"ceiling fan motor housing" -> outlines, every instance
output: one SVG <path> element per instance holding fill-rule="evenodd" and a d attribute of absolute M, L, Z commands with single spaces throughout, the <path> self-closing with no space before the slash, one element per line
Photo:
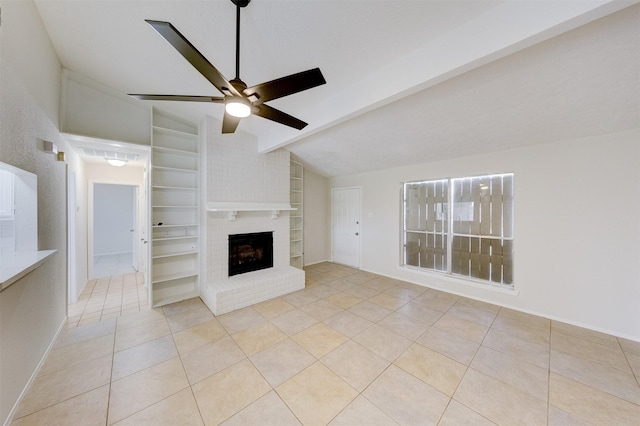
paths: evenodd
<path fill-rule="evenodd" d="M 243 92 L 247 87 L 246 83 L 245 83 L 241 80 L 239 78 L 235 78 L 229 81 L 235 89 L 239 91 L 239 92 Z"/>
<path fill-rule="evenodd" d="M 234 5 L 241 7 L 245 7 L 249 4 L 251 0 L 231 0 Z"/>

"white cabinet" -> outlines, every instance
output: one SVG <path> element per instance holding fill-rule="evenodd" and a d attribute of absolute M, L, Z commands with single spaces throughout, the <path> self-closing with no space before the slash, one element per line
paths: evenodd
<path fill-rule="evenodd" d="M 154 110 L 153 119 L 151 174 L 151 268 L 152 306 L 160 306 L 198 296 L 200 275 L 199 270 L 200 237 L 199 214 L 200 209 L 199 190 L 200 175 L 199 164 L 199 149 L 200 143 L 197 126 Z"/>
<path fill-rule="evenodd" d="M 291 207 L 297 209 L 290 212 L 290 265 L 302 269 L 304 265 L 303 258 L 303 219 L 304 215 L 303 206 L 303 177 L 304 173 L 303 164 L 294 160 L 290 160 L 290 201 Z"/>

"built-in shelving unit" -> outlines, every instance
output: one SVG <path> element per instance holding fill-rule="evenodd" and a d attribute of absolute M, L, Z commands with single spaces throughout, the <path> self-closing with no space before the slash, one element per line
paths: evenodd
<path fill-rule="evenodd" d="M 296 209 L 290 212 L 290 265 L 302 269 L 304 265 L 303 258 L 303 219 L 304 215 L 303 206 L 303 183 L 304 171 L 302 163 L 292 160 L 290 162 L 290 204 L 292 209 Z"/>
<path fill-rule="evenodd" d="M 152 306 L 160 306 L 198 296 L 200 275 L 199 268 L 200 239 L 199 212 L 200 208 L 199 191 L 199 151 L 200 141 L 197 126 L 155 110 L 153 116 L 151 175 L 151 261 Z"/>

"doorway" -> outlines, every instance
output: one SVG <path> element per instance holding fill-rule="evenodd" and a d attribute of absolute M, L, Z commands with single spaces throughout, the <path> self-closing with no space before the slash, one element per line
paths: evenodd
<path fill-rule="evenodd" d="M 332 261 L 338 263 L 356 268 L 360 268 L 360 236 L 361 192 L 359 187 L 352 188 L 338 188 L 332 189 Z"/>
<path fill-rule="evenodd" d="M 137 240 L 138 205 L 137 186 L 117 184 L 93 183 L 93 213 L 90 218 L 92 222 L 91 263 L 91 278 L 100 278 L 109 276 L 122 275 L 137 272 L 138 265 Z"/>

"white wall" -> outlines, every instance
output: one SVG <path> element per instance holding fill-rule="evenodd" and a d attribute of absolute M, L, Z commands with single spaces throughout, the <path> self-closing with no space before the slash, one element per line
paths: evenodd
<path fill-rule="evenodd" d="M 303 190 L 304 200 L 304 235 L 303 239 L 304 245 L 304 264 L 309 265 L 325 261 L 330 260 L 330 203 L 327 194 L 329 194 L 329 184 L 327 178 L 305 168 L 304 171 L 304 185 Z"/>
<path fill-rule="evenodd" d="M 76 271 L 76 296 L 71 300 L 77 300 L 88 280 L 88 252 L 87 248 L 88 234 L 88 217 L 87 184 L 85 173 L 86 166 L 84 162 L 79 159 L 77 166 L 69 166 L 76 174 L 76 239 L 75 237 L 76 251 L 75 265 Z"/>
<path fill-rule="evenodd" d="M 119 91 L 101 84 L 86 77 L 66 69 L 62 73 L 62 80 L 60 124 L 61 131 L 68 133 L 93 137 L 100 139 L 119 141 L 150 146 L 151 130 L 151 108 L 148 104 L 135 100 Z"/>
<path fill-rule="evenodd" d="M 41 266 L 0 293 L 0 422 L 7 420 L 25 387 L 31 378 L 66 317 L 66 267 L 66 192 L 65 163 L 56 161 L 54 156 L 43 151 L 42 140 L 53 141 L 67 156 L 67 164 L 71 167 L 78 167 L 79 160 L 58 132 L 58 113 L 61 67 L 32 1 L 0 1 L 2 20 L 0 45 L 0 161 L 10 164 L 36 174 L 38 178 L 38 249 L 58 249 L 58 253 Z"/>
<path fill-rule="evenodd" d="M 128 253 L 133 251 L 133 237 L 130 230 L 135 228 L 134 217 L 134 199 L 136 187 L 127 185 L 95 184 L 93 193 L 94 197 L 94 256 L 108 254 Z"/>
<path fill-rule="evenodd" d="M 266 154 L 259 153 L 256 138 L 239 130 L 232 135 L 220 135 L 219 127 L 214 125 L 209 116 L 209 121 L 206 150 L 207 172 L 206 182 L 207 202 L 289 203 L 289 185 L 290 153 L 282 148 Z M 240 233 L 265 232 L 273 232 L 273 267 L 289 266 L 290 259 L 289 230 L 290 226 L 288 212 L 281 212 L 277 219 L 272 219 L 270 211 L 254 212 L 240 212 L 234 221 L 229 221 L 227 212 L 207 212 L 207 233 L 206 254 L 207 258 L 206 275 L 207 282 L 226 280 L 228 276 L 228 235 Z"/>
<path fill-rule="evenodd" d="M 3 34 L 2 49 L 2 57 L 9 62 L 12 69 L 17 72 L 22 83 L 49 121 L 57 126 L 59 114 L 61 74 L 61 66 L 37 11 L 32 1 L 28 0 L 19 1 L 3 0 L 1 4 L 2 10 L 2 30 Z"/>
<path fill-rule="evenodd" d="M 144 167 L 140 166 L 126 165 L 122 167 L 118 168 L 109 165 L 105 162 L 104 164 L 92 163 L 87 163 L 86 166 L 85 177 L 88 182 L 107 183 L 114 184 L 139 186 L 144 184 Z"/>
<path fill-rule="evenodd" d="M 362 186 L 362 269 L 433 287 L 440 281 L 444 284 L 443 290 L 533 313 L 640 341 L 640 200 L 640 130 L 534 146 L 503 152 L 330 179 L 330 188 Z M 515 254 L 514 277 L 517 294 L 507 294 L 467 284 L 461 279 L 446 278 L 441 275 L 416 272 L 399 267 L 401 209 L 400 204 L 401 181 L 497 173 L 515 172 Z"/>

